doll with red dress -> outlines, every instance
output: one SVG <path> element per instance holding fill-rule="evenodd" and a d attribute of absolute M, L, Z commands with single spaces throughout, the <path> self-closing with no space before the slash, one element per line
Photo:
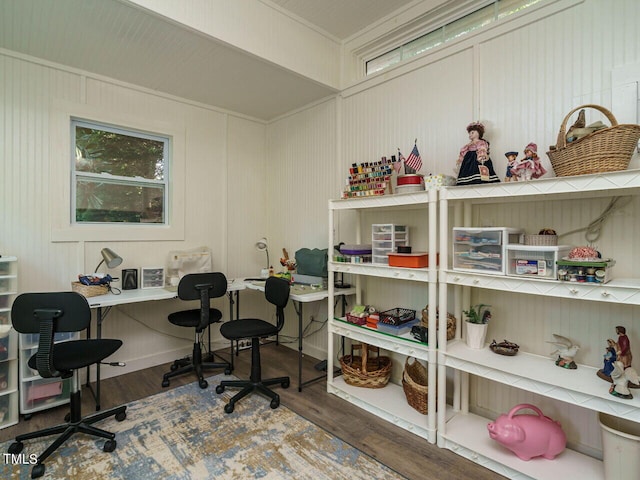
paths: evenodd
<path fill-rule="evenodd" d="M 511 170 L 512 175 L 515 175 L 520 180 L 528 181 L 529 180 L 539 178 L 547 172 L 545 168 L 541 165 L 541 160 L 537 154 L 537 145 L 532 142 L 525 147 L 524 151 L 525 159 L 519 159 L 512 165 Z"/>

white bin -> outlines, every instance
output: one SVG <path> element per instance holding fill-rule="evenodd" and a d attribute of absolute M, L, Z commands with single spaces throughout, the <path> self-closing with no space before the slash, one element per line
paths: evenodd
<path fill-rule="evenodd" d="M 606 479 L 614 479 L 633 478 L 640 470 L 640 423 L 630 421 L 603 413 L 599 413 L 599 418 L 602 435 L 604 470 Z"/>

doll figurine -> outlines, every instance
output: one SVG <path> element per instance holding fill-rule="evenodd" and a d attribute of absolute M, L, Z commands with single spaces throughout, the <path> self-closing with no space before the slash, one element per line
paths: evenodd
<path fill-rule="evenodd" d="M 625 368 L 631 367 L 632 358 L 632 354 L 630 348 L 630 342 L 628 336 L 626 335 L 626 331 L 625 327 L 621 326 L 616 326 L 616 333 L 618 334 L 617 351 L 617 359 L 622 362 Z"/>
<path fill-rule="evenodd" d="M 485 128 L 483 124 L 479 122 L 473 122 L 467 126 L 467 130 L 469 138 L 469 142 L 462 147 L 456 163 L 457 185 L 464 185 L 490 183 L 501 182 L 494 170 L 492 162 L 489 156 L 489 142 L 483 139 Z"/>
<path fill-rule="evenodd" d="M 512 174 L 517 176 L 521 180 L 527 181 L 532 179 L 539 178 L 547 172 L 542 165 L 540 159 L 537 154 L 537 145 L 534 143 L 530 143 L 525 147 L 524 152 L 525 158 L 517 160 L 514 164 L 511 169 Z"/>
<path fill-rule="evenodd" d="M 609 389 L 610 394 L 623 399 L 632 399 L 633 397 L 629 389 L 630 385 L 640 383 L 637 372 L 632 367 L 624 368 L 622 361 L 615 361 L 613 364 L 613 368 L 611 375 L 613 385 Z"/>
<path fill-rule="evenodd" d="M 507 165 L 505 178 L 505 182 L 509 182 L 513 179 L 514 181 L 518 181 L 518 177 L 513 174 L 512 168 L 516 162 L 518 152 L 512 151 L 505 153 L 507 160 Z"/>
<path fill-rule="evenodd" d="M 617 359 L 617 351 L 618 347 L 616 342 L 612 339 L 607 339 L 607 345 L 604 356 L 604 361 L 603 368 L 597 371 L 597 376 L 609 382 L 612 382 L 611 374 L 614 368 L 614 363 Z"/>

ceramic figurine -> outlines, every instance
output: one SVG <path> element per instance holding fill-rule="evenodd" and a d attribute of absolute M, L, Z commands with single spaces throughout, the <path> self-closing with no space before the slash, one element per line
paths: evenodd
<path fill-rule="evenodd" d="M 483 139 L 485 128 L 483 124 L 479 122 L 473 122 L 467 126 L 467 130 L 469 138 L 469 142 L 462 147 L 457 161 L 455 171 L 457 175 L 457 185 L 467 185 L 474 184 L 495 183 L 500 181 L 494 170 L 492 162 L 489 155 L 489 142 Z"/>
<path fill-rule="evenodd" d="M 516 162 L 518 152 L 512 151 L 504 153 L 507 160 L 507 165 L 505 178 L 505 182 L 509 182 L 513 179 L 514 181 L 518 181 L 518 177 L 513 174 L 512 168 Z"/>
<path fill-rule="evenodd" d="M 609 389 L 610 394 L 623 399 L 632 399 L 633 397 L 629 389 L 629 383 L 640 384 L 640 379 L 636 371 L 632 367 L 624 368 L 623 362 L 618 360 L 614 362 L 611 376 L 613 384 Z"/>
<path fill-rule="evenodd" d="M 626 328 L 622 326 L 616 326 L 616 333 L 618 334 L 617 351 L 617 359 L 622 362 L 625 368 L 631 367 L 632 358 L 632 354 L 630 348 L 630 342 L 628 337 L 626 334 Z"/>
<path fill-rule="evenodd" d="M 604 363 L 603 368 L 597 371 L 597 376 L 607 381 L 612 382 L 611 375 L 614 368 L 614 363 L 617 359 L 617 351 L 618 347 L 616 342 L 612 339 L 607 339 L 607 345 L 604 356 Z"/>
<path fill-rule="evenodd" d="M 513 165 L 511 169 L 512 174 L 518 177 L 518 179 L 526 181 L 540 177 L 547 172 L 542 165 L 540 159 L 537 154 L 537 145 L 532 142 L 527 145 L 524 150 L 525 158 L 517 160 Z"/>
<path fill-rule="evenodd" d="M 568 369 L 577 369 L 577 365 L 574 361 L 575 356 L 580 347 L 569 339 L 561 335 L 553 334 L 555 341 L 550 341 L 546 342 L 556 345 L 556 350 L 549 355 L 556 357 L 555 365 Z"/>

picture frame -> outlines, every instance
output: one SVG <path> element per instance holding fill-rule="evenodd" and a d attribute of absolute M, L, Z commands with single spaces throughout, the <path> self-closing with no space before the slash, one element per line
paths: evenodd
<path fill-rule="evenodd" d="M 165 267 L 141 267 L 140 272 L 140 288 L 144 289 L 153 288 L 160 288 L 164 287 L 165 277 Z"/>

